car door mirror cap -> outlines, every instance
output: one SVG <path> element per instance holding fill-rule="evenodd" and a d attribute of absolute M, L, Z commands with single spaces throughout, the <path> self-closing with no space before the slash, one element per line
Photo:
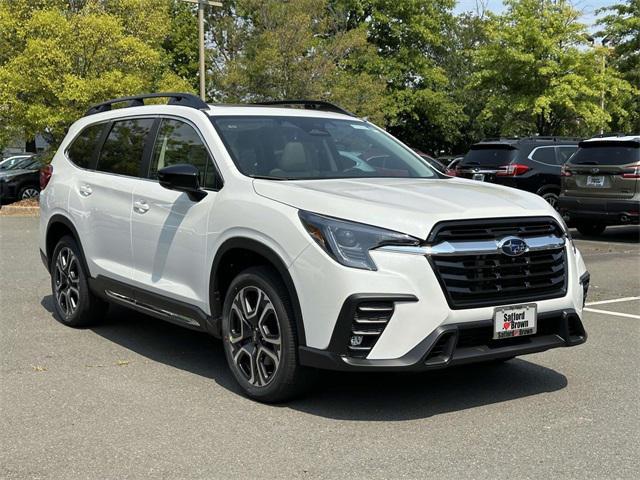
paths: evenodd
<path fill-rule="evenodd" d="M 166 189 L 182 192 L 187 194 L 191 200 L 197 202 L 203 199 L 208 194 L 200 187 L 199 180 L 199 171 L 194 165 L 188 164 L 175 164 L 160 169 L 157 173 L 159 184 Z"/>

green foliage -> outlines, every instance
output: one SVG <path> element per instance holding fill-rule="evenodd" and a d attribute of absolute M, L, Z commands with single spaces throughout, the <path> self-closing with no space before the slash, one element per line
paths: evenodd
<path fill-rule="evenodd" d="M 481 121 L 496 125 L 501 134 L 515 134 L 536 133 L 542 135 L 569 134 L 590 135 L 611 121 L 611 114 L 624 115 L 620 100 L 633 94 L 631 88 L 613 68 L 601 69 L 598 52 L 586 48 L 587 36 L 586 27 L 578 22 L 579 14 L 566 0 L 508 0 L 505 15 L 494 17 L 489 30 L 489 41 L 477 51 L 478 70 L 469 86 L 470 94 L 474 91 L 488 92 L 487 102 L 480 115 Z M 608 99 L 607 108 L 603 110 L 599 104 L 603 91 Z"/>
<path fill-rule="evenodd" d="M 506 10 L 500 15 L 453 14 L 454 0 L 223 0 L 224 7 L 206 7 L 207 89 L 210 99 L 223 102 L 246 102 L 275 99 L 312 98 L 332 101 L 391 130 L 408 144 L 427 151 L 464 151 L 470 144 L 486 136 L 540 134 L 590 135 L 601 130 L 640 131 L 640 0 L 627 0 L 608 8 L 599 23 L 606 47 L 591 43 L 585 26 L 578 21 L 579 14 L 567 0 L 506 0 Z M 121 95 L 163 90 L 196 90 L 198 83 L 198 36 L 195 6 L 178 0 L 0 0 L 0 148 L 11 136 L 44 133 L 54 144 L 60 141 L 67 127 L 93 103 Z"/>
<path fill-rule="evenodd" d="M 91 1 L 74 3 L 72 8 L 67 2 L 51 1 L 32 2 L 20 1 L 0 4 L 0 29 L 3 33 L 0 45 L 12 46 L 0 61 L 0 124 L 13 126 L 11 132 L 4 131 L 5 138 L 17 131 L 30 138 L 42 132 L 54 145 L 61 141 L 68 126 L 84 113 L 88 105 L 108 98 L 148 91 L 174 89 L 185 90 L 190 86 L 168 68 L 166 54 L 160 47 L 164 26 L 169 23 L 168 8 L 159 8 L 160 3 L 156 1 L 113 0 L 108 2 Z M 140 8 L 141 4 L 154 11 L 147 15 Z"/>
<path fill-rule="evenodd" d="M 612 50 L 606 51 L 612 64 L 631 85 L 635 87 L 635 91 L 624 105 L 626 114 L 621 117 L 615 117 L 612 125 L 614 130 L 640 131 L 640 0 L 627 0 L 626 3 L 621 3 L 599 10 L 599 13 L 609 13 L 597 22 L 603 28 L 598 34 L 606 45 L 611 46 Z"/>

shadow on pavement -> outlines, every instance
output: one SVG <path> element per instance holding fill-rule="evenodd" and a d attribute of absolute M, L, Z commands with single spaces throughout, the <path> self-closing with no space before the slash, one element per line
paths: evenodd
<path fill-rule="evenodd" d="M 559 372 L 521 359 L 515 359 L 503 364 L 484 364 L 418 374 L 320 372 L 311 391 L 304 397 L 278 406 L 332 419 L 363 421 L 396 421 L 420 418 L 492 404 L 559 390 L 567 386 L 567 378 Z M 111 306 L 105 322 L 90 329 L 102 337 L 149 359 L 214 380 L 222 387 L 236 394 L 241 394 L 227 366 L 221 342 L 202 333 L 193 331 L 116 306 Z M 52 312 L 52 296 L 43 298 L 42 305 Z"/>
<path fill-rule="evenodd" d="M 624 226 L 608 227 L 603 234 L 596 236 L 586 236 L 581 234 L 575 229 L 571 229 L 571 234 L 573 238 L 580 240 L 600 241 L 604 243 L 608 242 L 617 243 L 626 243 L 631 244 L 636 243 L 640 243 L 640 226 Z"/>

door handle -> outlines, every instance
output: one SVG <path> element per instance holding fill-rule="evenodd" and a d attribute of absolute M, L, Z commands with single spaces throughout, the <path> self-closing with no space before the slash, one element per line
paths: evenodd
<path fill-rule="evenodd" d="M 84 185 L 80 185 L 79 190 L 80 195 L 87 197 L 91 195 L 92 193 L 92 189 L 89 185 L 83 184 Z"/>
<path fill-rule="evenodd" d="M 146 213 L 149 209 L 150 208 L 148 204 L 144 201 L 143 200 L 139 200 L 139 201 L 134 202 L 134 210 L 138 213 L 142 214 Z"/>

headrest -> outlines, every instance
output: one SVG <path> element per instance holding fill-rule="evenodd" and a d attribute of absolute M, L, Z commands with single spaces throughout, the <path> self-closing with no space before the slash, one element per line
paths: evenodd
<path fill-rule="evenodd" d="M 284 170 L 286 172 L 307 171 L 310 167 L 303 144 L 300 142 L 288 142 L 285 146 L 281 157 L 278 163 L 280 169 Z"/>

